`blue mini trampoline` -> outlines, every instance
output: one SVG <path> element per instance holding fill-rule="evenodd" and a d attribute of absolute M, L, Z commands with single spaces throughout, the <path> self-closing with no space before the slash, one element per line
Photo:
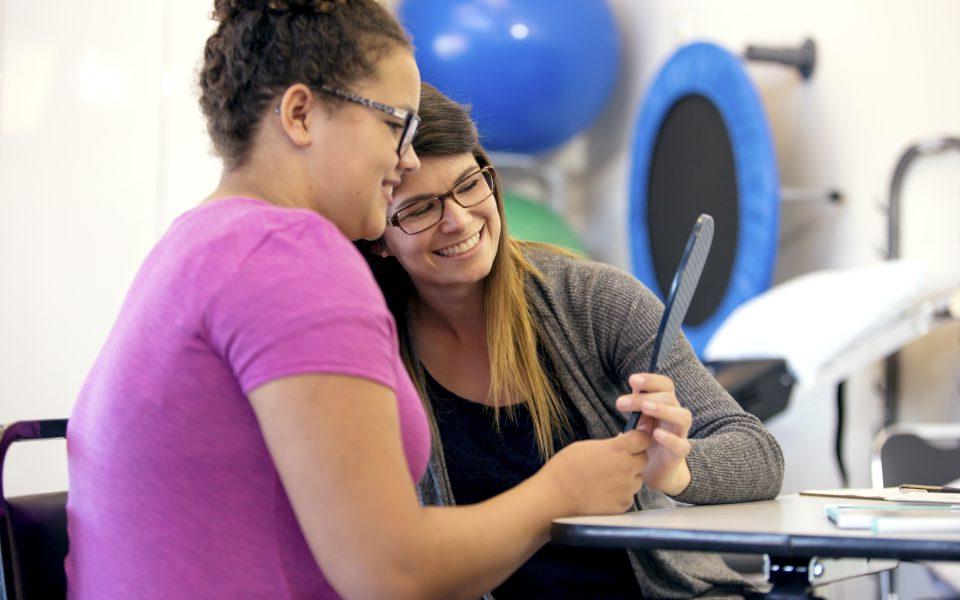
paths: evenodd
<path fill-rule="evenodd" d="M 712 214 L 716 224 L 714 246 L 684 323 L 684 332 L 699 355 L 716 329 L 737 306 L 769 288 L 775 264 L 779 222 L 779 184 L 773 142 L 759 96 L 736 56 L 711 43 L 694 43 L 677 50 L 660 71 L 646 97 L 635 127 L 630 188 L 630 237 L 634 275 L 664 299 L 691 227 L 700 213 Z"/>

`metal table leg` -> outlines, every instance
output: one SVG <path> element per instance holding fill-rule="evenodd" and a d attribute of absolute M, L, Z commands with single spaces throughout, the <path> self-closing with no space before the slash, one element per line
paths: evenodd
<path fill-rule="evenodd" d="M 876 573 L 895 568 L 900 563 L 896 560 L 847 558 L 789 557 L 765 555 L 764 572 L 768 581 L 773 587 L 769 592 L 749 595 L 750 600 L 775 600 L 820 599 L 813 593 L 815 587 L 847 579 Z"/>

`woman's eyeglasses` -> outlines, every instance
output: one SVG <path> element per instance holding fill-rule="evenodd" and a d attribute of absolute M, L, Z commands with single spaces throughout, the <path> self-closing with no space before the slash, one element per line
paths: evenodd
<path fill-rule="evenodd" d="M 482 202 L 494 195 L 495 183 L 495 172 L 493 166 L 486 166 L 463 177 L 455 183 L 451 190 L 442 195 L 418 199 L 404 206 L 387 219 L 388 226 L 399 227 L 405 234 L 412 235 L 420 233 L 434 226 L 442 220 L 446 200 L 451 199 L 463 208 L 469 208 Z"/>

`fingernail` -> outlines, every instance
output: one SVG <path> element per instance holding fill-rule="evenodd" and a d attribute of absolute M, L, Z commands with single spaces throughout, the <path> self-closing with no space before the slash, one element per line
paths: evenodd
<path fill-rule="evenodd" d="M 656 409 L 657 405 L 652 401 L 643 401 L 642 406 L 643 410 L 648 411 L 652 411 Z"/>
<path fill-rule="evenodd" d="M 627 409 L 629 406 L 628 400 L 626 398 L 620 397 L 616 400 L 616 407 L 619 409 Z"/>

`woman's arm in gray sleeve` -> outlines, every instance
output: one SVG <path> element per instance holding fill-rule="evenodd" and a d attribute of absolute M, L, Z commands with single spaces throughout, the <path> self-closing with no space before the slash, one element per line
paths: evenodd
<path fill-rule="evenodd" d="M 692 412 L 693 421 L 689 436 L 692 448 L 687 460 L 692 476 L 690 486 L 674 499 L 682 502 L 696 504 L 739 502 L 773 498 L 780 492 L 784 467 L 782 452 L 777 442 L 756 417 L 744 411 L 716 381 L 697 358 L 685 336 L 681 335 L 660 370 L 674 381 L 678 401 Z M 625 386 L 630 374 L 649 370 L 653 343 L 664 307 L 657 297 L 635 278 L 614 268 L 603 268 L 595 287 L 591 305 L 598 346 L 605 359 L 608 372 L 615 374 Z"/>

